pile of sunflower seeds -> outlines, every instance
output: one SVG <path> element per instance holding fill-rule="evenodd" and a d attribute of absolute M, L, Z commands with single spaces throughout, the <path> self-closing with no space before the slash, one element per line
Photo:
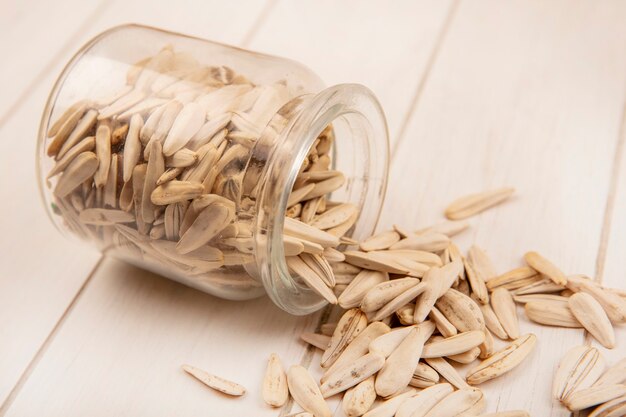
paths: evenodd
<path fill-rule="evenodd" d="M 304 333 L 300 338 L 323 351 L 320 362 L 324 373 L 319 383 L 300 365 L 293 365 L 286 371 L 275 353 L 270 357 L 262 389 L 263 398 L 271 407 L 282 407 L 290 396 L 305 412 L 293 415 L 324 417 L 333 415 L 325 399 L 341 394 L 343 412 L 348 416 L 384 417 L 459 416 L 483 415 L 487 400 L 477 386 L 513 370 L 531 355 L 537 340 L 535 334 L 520 334 L 516 304 L 524 304 L 529 318 L 544 325 L 585 329 L 607 348 L 615 346 L 613 325 L 626 323 L 626 293 L 603 287 L 583 275 L 567 276 L 551 262 L 535 252 L 524 255 L 527 265 L 499 275 L 485 251 L 473 245 L 465 258 L 450 238 L 470 227 L 463 219 L 504 201 L 514 193 L 510 188 L 466 196 L 451 204 L 446 211 L 447 221 L 418 231 L 409 231 L 397 226 L 360 242 L 357 250 L 346 249 L 330 261 L 330 269 L 317 268 L 317 285 L 334 289 L 326 298 L 345 310 L 338 322 L 321 325 L 320 333 Z M 597 349 L 584 346 L 572 350 L 562 361 L 555 378 L 555 396 L 573 411 L 595 408 L 591 415 L 597 417 L 624 415 L 626 404 L 626 361 L 622 361 L 606 371 Z M 525 410 L 497 412 L 488 416 L 513 417 L 529 416 Z M 496 351 L 494 337 L 505 341 L 505 347 Z M 465 375 L 461 375 L 458 366 L 474 364 Z"/>
<path fill-rule="evenodd" d="M 164 273 L 174 271 L 197 286 L 211 285 L 245 292 L 248 287 L 261 288 L 253 261 L 253 227 L 262 163 L 251 162 L 252 149 L 263 136 L 277 137 L 295 111 L 291 103 L 294 96 L 284 81 L 260 86 L 227 67 L 203 66 L 188 54 L 165 47 L 156 55 L 139 62 L 128 70 L 126 86 L 110 98 L 79 101 L 70 106 L 52 125 L 47 132 L 46 154 L 52 166 L 46 177 L 54 201 L 53 208 L 72 232 L 99 245 L 103 251 L 154 264 Z M 332 272 L 326 258 L 333 260 L 343 256 L 333 248 L 353 241 L 341 238 L 354 224 L 358 216 L 355 205 L 329 201 L 326 196 L 345 184 L 344 174 L 331 169 L 331 149 L 334 139 L 332 127 L 328 126 L 318 137 L 303 163 L 288 202 L 284 247 L 290 265 L 314 289 L 331 301 L 334 282 L 329 280 L 326 287 L 310 271 Z"/>

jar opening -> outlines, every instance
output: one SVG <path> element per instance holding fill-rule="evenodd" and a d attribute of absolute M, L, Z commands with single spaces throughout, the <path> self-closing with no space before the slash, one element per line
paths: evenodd
<path fill-rule="evenodd" d="M 298 111 L 276 140 L 278 144 L 268 158 L 263 184 L 257 203 L 257 224 L 255 238 L 258 271 L 271 299 L 284 310 L 293 314 L 308 314 L 324 306 L 327 302 L 289 271 L 286 261 L 283 240 L 283 230 L 289 198 L 303 163 L 317 139 L 327 126 L 332 125 L 334 139 L 331 153 L 332 167 L 342 172 L 346 178 L 344 185 L 330 195 L 329 199 L 354 204 L 359 210 L 359 216 L 354 226 L 346 235 L 358 240 L 370 235 L 376 227 L 381 209 L 386 187 L 388 156 L 388 138 L 386 122 L 382 109 L 371 91 L 363 86 L 354 84 L 343 84 L 328 88 L 314 96 L 298 98 L 299 103 L 289 103 L 285 106 L 299 105 Z"/>

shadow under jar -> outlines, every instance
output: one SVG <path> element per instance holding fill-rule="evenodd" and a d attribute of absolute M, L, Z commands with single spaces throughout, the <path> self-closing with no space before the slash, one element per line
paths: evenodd
<path fill-rule="evenodd" d="M 37 156 L 41 191 L 50 218 L 62 232 L 92 243 L 105 253 L 217 296 L 235 300 L 249 299 L 267 293 L 276 304 L 291 314 L 309 314 L 332 300 L 332 264 L 342 257 L 335 249 L 371 234 L 376 225 L 385 193 L 388 165 L 388 137 L 384 115 L 372 92 L 358 84 L 342 84 L 327 88 L 313 72 L 296 62 L 136 24 L 109 29 L 86 44 L 66 66 L 49 96 L 40 127 Z M 319 272 L 326 289 L 311 281 L 309 271 Z"/>

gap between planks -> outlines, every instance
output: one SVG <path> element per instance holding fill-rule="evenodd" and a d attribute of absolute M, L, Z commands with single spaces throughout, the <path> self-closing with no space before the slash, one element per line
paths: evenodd
<path fill-rule="evenodd" d="M 4 402 L 0 406 L 0 417 L 4 416 L 11 406 L 15 399 L 19 394 L 22 388 L 45 354 L 48 348 L 53 342 L 56 336 L 67 319 L 75 307 L 105 258 L 103 254 L 96 263 L 79 289 L 53 328 L 29 363 L 9 394 Z"/>
<path fill-rule="evenodd" d="M 427 60 L 423 76 L 420 79 L 400 125 L 399 131 L 396 139 L 393 143 L 390 155 L 390 162 L 394 160 L 398 148 L 405 135 L 405 132 L 411 120 L 412 115 L 416 113 L 419 102 L 426 84 L 429 79 L 431 71 L 438 57 L 439 51 L 441 50 L 453 21 L 460 4 L 460 0 L 453 0 L 450 6 L 438 35 L 435 41 L 433 49 Z"/>

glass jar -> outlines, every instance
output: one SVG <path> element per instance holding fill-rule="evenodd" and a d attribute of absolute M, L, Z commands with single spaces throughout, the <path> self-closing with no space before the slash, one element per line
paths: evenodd
<path fill-rule="evenodd" d="M 339 201 L 357 209 L 339 230 L 325 230 L 341 238 L 339 243 L 350 244 L 375 230 L 386 188 L 388 156 L 388 137 L 384 113 L 370 90 L 358 84 L 342 84 L 327 88 L 313 72 L 296 62 L 144 26 L 126 25 L 105 31 L 82 47 L 66 66 L 50 94 L 40 126 L 37 154 L 41 193 L 51 219 L 60 231 L 96 245 L 102 252 L 222 298 L 241 300 L 268 294 L 276 304 L 291 314 L 306 314 L 320 308 L 327 302 L 287 265 L 286 256 L 306 245 L 284 234 L 285 217 L 310 220 Z"/>

